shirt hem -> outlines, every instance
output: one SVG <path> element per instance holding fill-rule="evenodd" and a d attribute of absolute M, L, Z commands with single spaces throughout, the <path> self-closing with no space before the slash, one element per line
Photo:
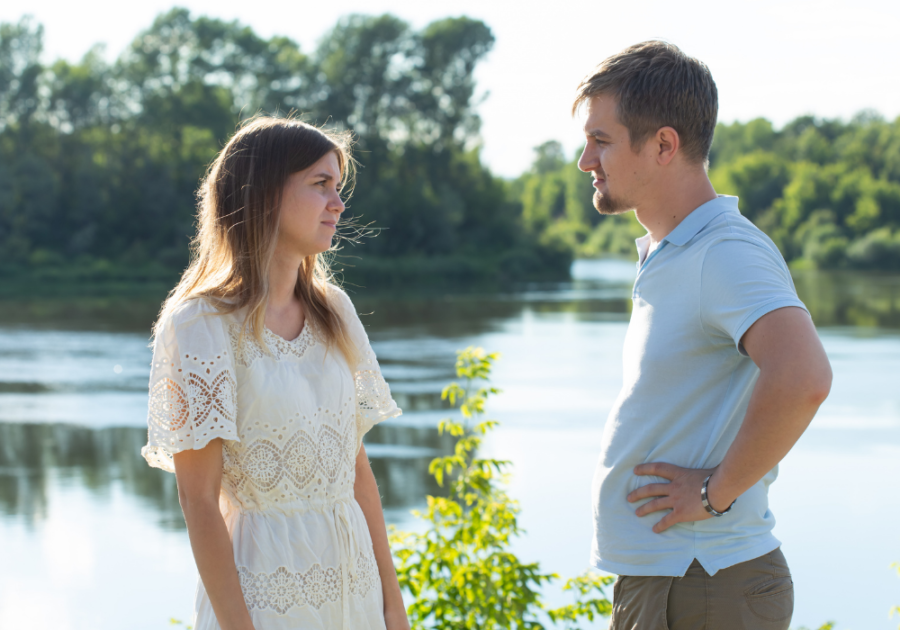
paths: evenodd
<path fill-rule="evenodd" d="M 807 307 L 798 298 L 787 298 L 774 300 L 759 307 L 746 317 L 737 330 L 735 334 L 735 344 L 739 352 L 746 356 L 747 354 L 742 345 L 741 341 L 744 335 L 751 326 L 763 316 L 775 310 L 787 307 L 797 307 L 802 309 L 808 313 Z"/>
<path fill-rule="evenodd" d="M 699 562 L 710 576 L 714 575 L 719 571 L 741 563 L 749 561 L 760 557 L 780 547 L 782 542 L 770 534 L 765 541 L 760 542 L 747 549 L 742 550 L 733 554 L 719 558 L 715 558 L 713 562 L 706 562 L 702 559 L 698 558 Z"/>
<path fill-rule="evenodd" d="M 617 575 L 647 577 L 684 577 L 695 557 L 711 577 L 721 570 L 762 556 L 780 547 L 782 542 L 770 534 L 763 540 L 746 549 L 710 561 L 699 558 L 694 554 L 687 554 L 687 559 L 677 563 L 673 562 L 669 563 L 648 565 L 634 565 L 626 563 L 614 562 L 593 556 L 590 565 L 599 570 Z"/>

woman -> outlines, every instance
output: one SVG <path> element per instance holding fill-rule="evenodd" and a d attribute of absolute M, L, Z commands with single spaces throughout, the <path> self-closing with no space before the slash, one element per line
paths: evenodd
<path fill-rule="evenodd" d="M 238 131 L 214 162 L 200 189 L 199 221 L 193 260 L 164 306 L 156 327 L 150 385 L 149 442 L 142 452 L 150 465 L 174 472 L 200 580 L 195 608 L 195 630 L 367 629 L 408 630 L 409 626 L 390 553 L 378 491 L 361 438 L 378 421 L 400 415 L 348 296 L 332 284 L 321 254 L 330 248 L 344 204 L 340 193 L 353 174 L 348 139 L 294 120 L 259 117 Z"/>

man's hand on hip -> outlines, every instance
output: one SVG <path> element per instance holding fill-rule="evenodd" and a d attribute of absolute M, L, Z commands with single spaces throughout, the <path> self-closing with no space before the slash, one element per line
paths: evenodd
<path fill-rule="evenodd" d="M 701 501 L 701 491 L 704 480 L 716 469 L 689 469 L 666 463 L 657 462 L 638 465 L 634 470 L 635 475 L 651 475 L 668 479 L 670 483 L 656 483 L 643 486 L 630 493 L 627 497 L 628 502 L 633 502 L 652 497 L 656 498 L 640 506 L 636 511 L 636 515 L 640 517 L 666 509 L 672 510 L 653 526 L 653 531 L 659 534 L 678 522 L 690 522 L 703 520 L 713 517 L 706 510 Z M 726 510 L 727 505 L 719 506 L 710 498 L 712 506 L 717 509 Z"/>

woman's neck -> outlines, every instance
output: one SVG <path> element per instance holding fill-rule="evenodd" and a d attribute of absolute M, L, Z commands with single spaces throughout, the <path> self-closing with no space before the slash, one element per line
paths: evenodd
<path fill-rule="evenodd" d="M 299 334 L 303 327 L 305 320 L 302 304 L 296 295 L 295 290 L 302 258 L 296 257 L 287 258 L 275 256 L 269 271 L 269 293 L 266 308 L 265 324 L 273 332 L 287 339 L 293 339 Z"/>

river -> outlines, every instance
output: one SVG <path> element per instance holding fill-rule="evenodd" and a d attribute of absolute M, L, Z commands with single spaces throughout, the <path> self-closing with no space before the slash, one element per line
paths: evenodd
<path fill-rule="evenodd" d="M 146 339 L 159 302 L 153 298 L 11 299 L 0 302 L 0 628 L 38 630 L 166 629 L 170 618 L 189 619 L 196 577 L 173 476 L 147 466 L 138 453 L 145 440 L 146 388 L 151 354 Z M 484 446 L 484 453 L 513 461 L 511 494 L 520 501 L 526 535 L 515 543 L 515 552 L 547 569 L 569 577 L 586 570 L 591 533 L 590 485 L 605 419 L 621 384 L 621 350 L 629 314 L 634 265 L 626 261 L 576 261 L 571 282 L 513 287 L 504 293 L 387 295 L 349 288 L 404 416 L 374 428 L 366 443 L 382 492 L 387 520 L 405 529 L 419 526 L 408 511 L 424 505 L 425 495 L 439 491 L 426 473 L 429 460 L 450 446 L 436 431 L 436 422 L 447 415 L 438 393 L 453 377 L 455 351 L 472 344 L 502 353 L 492 380 L 504 392 L 491 401 L 488 414 L 503 423 Z M 793 627 L 815 628 L 832 619 L 840 630 L 895 630 L 900 620 L 887 617 L 891 606 L 900 605 L 900 576 L 889 566 L 900 559 L 900 276 L 805 271 L 794 276 L 800 296 L 810 307 L 834 369 L 834 389 L 813 424 L 783 463 L 770 500 L 797 589 Z M 547 596 L 552 604 L 568 601 L 552 589 Z"/>

